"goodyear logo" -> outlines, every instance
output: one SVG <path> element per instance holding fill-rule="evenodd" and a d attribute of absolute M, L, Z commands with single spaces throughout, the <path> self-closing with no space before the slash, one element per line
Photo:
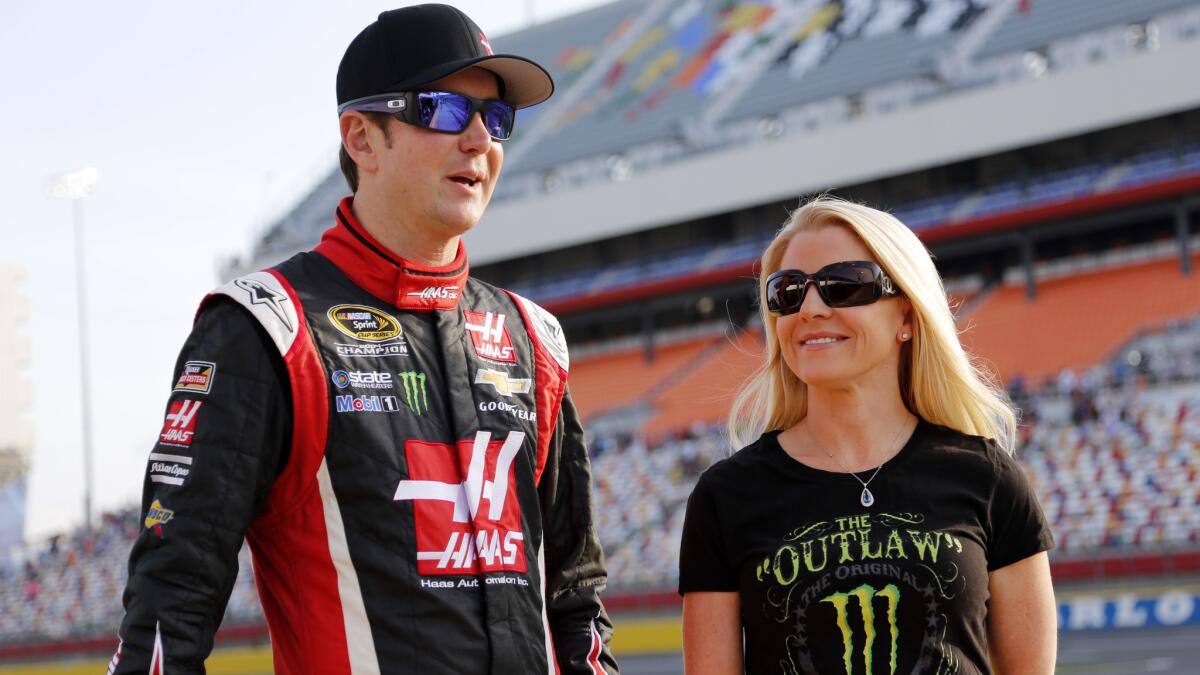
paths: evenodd
<path fill-rule="evenodd" d="M 338 305 L 329 309 L 327 315 L 331 323 L 341 332 L 357 340 L 369 342 L 382 342 L 394 339 L 401 335 L 401 326 L 396 318 L 380 310 L 370 307 L 358 305 Z"/>
<path fill-rule="evenodd" d="M 154 499 L 143 522 L 146 529 L 153 529 L 157 536 L 162 537 L 163 535 L 162 527 L 174 518 L 174 511 L 163 507 L 158 499 Z"/>

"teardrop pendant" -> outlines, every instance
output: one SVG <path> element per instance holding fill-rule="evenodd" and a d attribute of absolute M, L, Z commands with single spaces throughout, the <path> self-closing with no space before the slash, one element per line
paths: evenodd
<path fill-rule="evenodd" d="M 870 490 L 865 486 L 862 492 L 860 501 L 863 507 L 871 507 L 874 503 L 875 500 Z"/>

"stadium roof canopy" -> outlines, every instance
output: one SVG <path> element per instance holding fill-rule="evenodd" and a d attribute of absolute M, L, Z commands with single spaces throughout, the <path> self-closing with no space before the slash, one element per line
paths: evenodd
<path fill-rule="evenodd" d="M 1076 70 L 1141 51 L 1157 51 L 1159 43 L 1199 42 L 1200 4 L 1197 0 L 758 0 L 622 0 L 491 40 L 497 51 L 529 55 L 548 67 L 558 86 L 551 101 L 521 113 L 516 137 L 507 144 L 505 172 L 483 226 L 470 235 L 474 261 L 503 259 L 702 215 L 696 210 L 745 207 L 734 197 L 715 196 L 700 207 L 649 209 L 641 216 L 589 216 L 595 221 L 558 241 L 537 240 L 538 230 L 514 231 L 532 221 L 554 222 L 573 209 L 553 207 L 564 202 L 585 213 L 599 203 L 645 201 L 653 196 L 631 189 L 614 191 L 605 186 L 637 184 L 644 175 L 682 166 L 712 173 L 715 164 L 739 173 L 736 163 L 698 161 L 769 144 L 777 145 L 875 121 L 965 94 L 1051 78 L 1057 71 Z M 252 267 L 311 244 L 330 221 L 329 214 L 347 188 L 336 169 L 268 233 L 248 262 Z M 1024 132 L 980 147 L 962 146 L 965 155 L 1051 139 L 1199 104 L 1200 94 L 1175 87 L 1136 110 L 1116 106 L 1110 115 L 1058 127 L 1032 116 L 1022 122 Z M 962 158 L 907 151 L 903 161 L 877 162 L 871 134 L 865 133 L 855 166 L 824 174 L 825 184 L 797 178 L 760 194 L 729 184 L 749 201 L 804 192 Z M 889 129 L 891 136 L 938 133 L 937 127 L 910 124 Z M 1013 91 L 1016 109 L 1036 102 L 1037 93 Z M 679 174 L 685 184 L 702 189 L 695 176 Z M 813 156 L 794 156 L 812 171 Z M 754 164 L 760 154 L 750 151 L 741 160 Z M 763 161 L 780 162 L 780 158 L 762 154 Z M 669 201 L 682 202 L 689 195 L 677 194 Z"/>

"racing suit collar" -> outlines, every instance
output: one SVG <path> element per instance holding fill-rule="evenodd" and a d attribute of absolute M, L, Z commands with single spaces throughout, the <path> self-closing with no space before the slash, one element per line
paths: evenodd
<path fill-rule="evenodd" d="M 469 267 L 464 246 L 460 240 L 455 258 L 449 265 L 438 267 L 422 265 L 394 256 L 358 223 L 352 212 L 352 195 L 341 200 L 336 212 L 336 224 L 323 233 L 321 240 L 314 250 L 330 260 L 355 283 L 373 295 L 401 309 L 417 311 L 448 310 L 456 308 L 467 281 Z"/>

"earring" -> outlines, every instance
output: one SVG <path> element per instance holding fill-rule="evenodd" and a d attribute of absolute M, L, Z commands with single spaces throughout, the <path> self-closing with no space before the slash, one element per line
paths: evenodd
<path fill-rule="evenodd" d="M 907 331 L 900 333 L 900 337 L 902 341 L 906 341 L 911 337 L 909 333 Z"/>

